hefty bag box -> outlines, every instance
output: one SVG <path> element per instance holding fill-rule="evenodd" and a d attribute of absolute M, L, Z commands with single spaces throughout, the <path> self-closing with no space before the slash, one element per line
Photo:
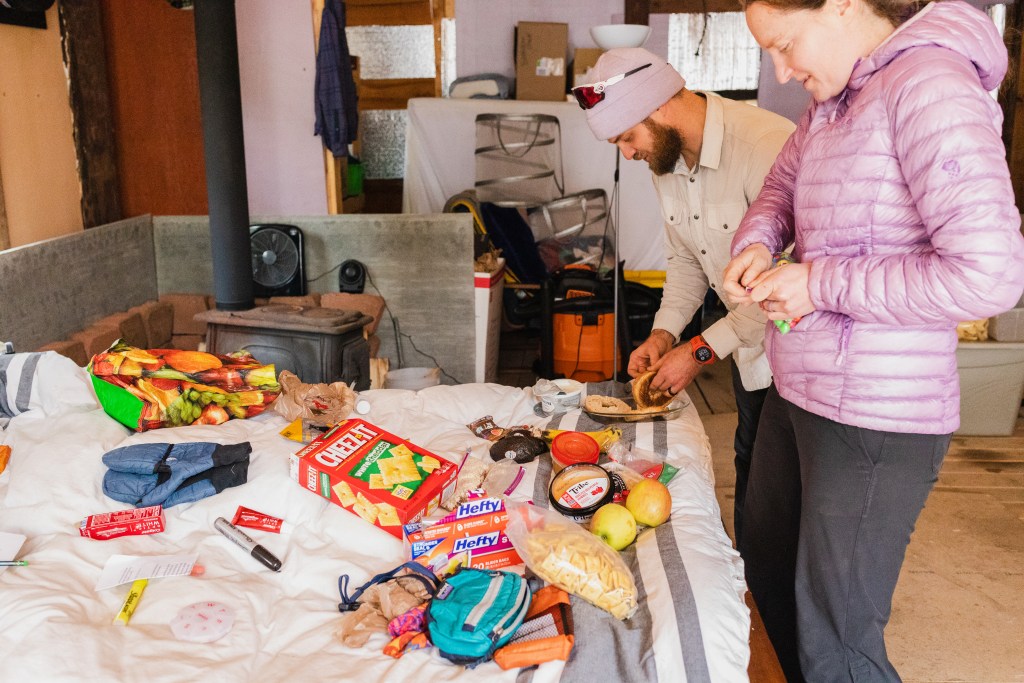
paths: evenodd
<path fill-rule="evenodd" d="M 509 517 L 500 498 L 476 498 L 463 503 L 452 513 L 437 522 L 419 522 L 405 525 L 406 545 L 411 559 L 425 566 L 439 576 L 450 575 L 458 565 L 491 570 L 519 565 L 524 563 L 504 532 Z"/>
<path fill-rule="evenodd" d="M 449 461 L 361 419 L 350 419 L 340 423 L 295 454 L 290 458 L 290 476 L 301 485 L 358 515 L 366 521 L 401 539 L 403 524 L 413 522 L 430 513 L 446 498 L 454 492 L 458 468 Z"/>

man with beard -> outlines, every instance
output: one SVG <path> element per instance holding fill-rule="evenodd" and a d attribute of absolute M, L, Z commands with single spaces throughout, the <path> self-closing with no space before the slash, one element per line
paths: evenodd
<path fill-rule="evenodd" d="M 729 313 L 690 341 L 677 339 L 703 302 L 709 287 L 718 291 L 725 266 L 729 262 L 731 241 L 740 220 L 761 189 L 764 178 L 795 125 L 779 115 L 711 93 L 686 90 L 684 80 L 667 61 L 642 48 L 620 48 L 603 53 L 593 71 L 596 82 L 572 89 L 596 137 L 617 145 L 625 158 L 648 162 L 663 214 L 668 267 L 661 306 L 654 320 L 652 334 L 629 356 L 628 373 L 635 377 L 652 369 L 657 371 L 649 387 L 677 393 L 689 385 L 701 367 L 732 354 L 732 378 L 739 416 L 734 443 L 736 454 L 735 536 L 741 533 L 743 500 L 758 420 L 771 377 L 763 346 L 766 317 L 755 303 L 736 307 L 725 301 Z"/>

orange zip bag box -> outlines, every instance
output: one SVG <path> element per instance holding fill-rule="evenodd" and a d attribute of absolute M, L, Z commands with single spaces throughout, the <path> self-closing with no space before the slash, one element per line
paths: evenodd
<path fill-rule="evenodd" d="M 405 525 L 406 543 L 410 558 L 430 569 L 439 576 L 450 574 L 458 565 L 491 570 L 520 565 L 523 561 L 512 545 L 505 533 L 508 517 L 501 498 L 476 498 L 463 503 L 454 512 L 435 523 L 419 522 Z"/>
<path fill-rule="evenodd" d="M 290 457 L 290 476 L 305 488 L 326 498 L 398 538 L 402 538 L 402 525 L 415 521 L 432 512 L 446 498 L 454 492 L 458 467 L 449 461 L 361 419 L 350 419 L 340 423 Z"/>

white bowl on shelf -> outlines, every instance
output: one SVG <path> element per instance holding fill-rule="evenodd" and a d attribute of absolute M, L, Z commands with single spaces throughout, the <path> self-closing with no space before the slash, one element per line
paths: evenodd
<path fill-rule="evenodd" d="M 650 27 L 646 25 L 630 24 L 610 24 L 591 27 L 590 32 L 591 36 L 597 46 L 606 50 L 617 48 L 640 47 L 645 43 L 650 33 Z"/>

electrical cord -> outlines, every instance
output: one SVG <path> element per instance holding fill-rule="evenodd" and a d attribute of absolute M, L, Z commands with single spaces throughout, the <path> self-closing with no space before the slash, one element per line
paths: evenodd
<path fill-rule="evenodd" d="M 410 344 L 417 353 L 431 360 L 440 371 L 443 376 L 451 380 L 456 384 L 462 384 L 459 380 L 447 372 L 434 357 L 418 348 L 415 343 L 412 336 L 405 333 L 401 332 L 399 322 L 390 309 L 386 299 L 377 286 L 370 272 L 369 268 L 366 268 L 366 274 L 367 280 L 373 289 L 384 301 L 384 308 L 392 322 L 392 327 L 395 337 L 395 341 L 399 362 L 399 368 L 404 367 L 404 361 L 401 346 L 401 338 L 403 337 L 408 340 Z"/>
<path fill-rule="evenodd" d="M 312 283 L 340 269 L 340 267 L 344 264 L 344 260 L 327 271 L 313 278 L 309 278 L 304 281 L 307 285 Z"/>
<path fill-rule="evenodd" d="M 418 348 L 411 335 L 401 332 L 399 322 L 389 307 L 387 301 L 375 283 L 368 267 L 366 271 L 367 281 L 376 293 L 384 302 L 384 309 L 390 319 L 395 341 L 396 351 L 398 358 L 398 368 L 405 367 L 401 341 L 402 336 L 407 340 L 416 352 L 432 361 L 437 368 L 441 371 L 442 375 L 457 384 L 462 384 L 459 380 L 447 372 L 434 357 Z M 318 276 L 305 280 L 308 285 L 338 270 L 344 264 L 344 260 Z"/>

